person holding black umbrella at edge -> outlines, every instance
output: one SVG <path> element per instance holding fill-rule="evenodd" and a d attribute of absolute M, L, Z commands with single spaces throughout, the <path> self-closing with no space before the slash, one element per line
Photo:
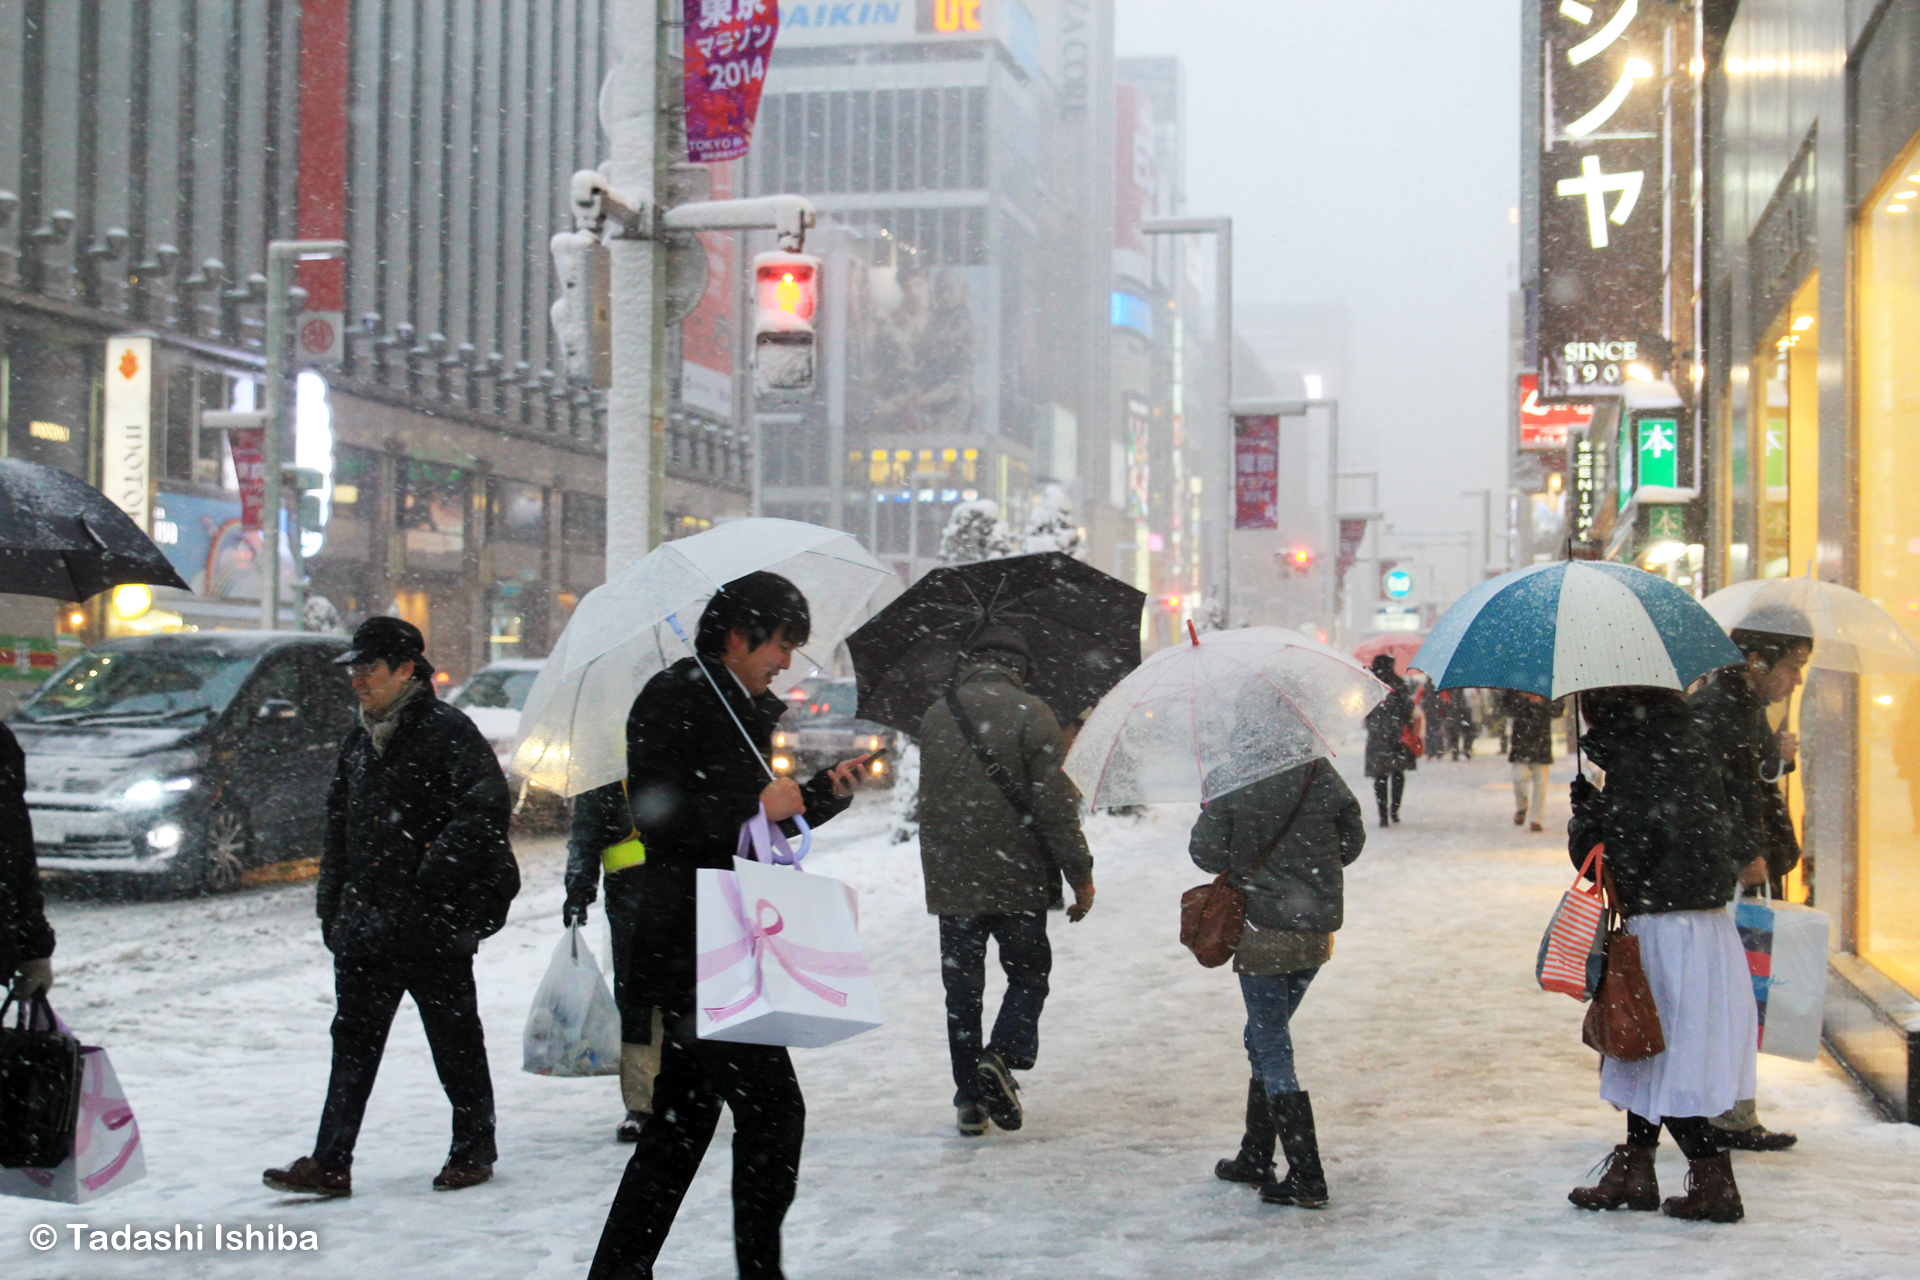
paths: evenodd
<path fill-rule="evenodd" d="M 633 822 L 647 850 L 646 861 L 620 874 L 644 877 L 638 886 L 624 982 L 629 1002 L 657 1010 L 664 1041 L 647 1118 L 614 1199 L 589 1274 L 591 1280 L 646 1280 L 711 1140 L 723 1104 L 732 1110 L 734 1230 L 739 1275 L 745 1280 L 781 1278 L 781 1227 L 796 1190 L 805 1123 L 805 1104 L 787 1048 L 699 1039 L 695 1032 L 697 870 L 732 868 L 741 826 L 759 809 L 782 824 L 799 815 L 816 826 L 847 808 L 867 758 L 844 761 L 801 784 L 790 778 L 767 780 L 772 732 L 786 705 L 768 688 L 811 632 L 809 602 L 787 578 L 763 570 L 731 581 L 712 597 L 699 622 L 693 653 L 653 677 L 635 700 L 627 722 L 628 789 Z"/>

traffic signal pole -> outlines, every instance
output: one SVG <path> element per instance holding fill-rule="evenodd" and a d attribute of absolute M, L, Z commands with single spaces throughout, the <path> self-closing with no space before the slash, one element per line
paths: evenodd
<path fill-rule="evenodd" d="M 799 252 L 816 213 L 807 201 L 791 194 L 722 202 L 697 199 L 707 188 L 705 167 L 682 163 L 686 145 L 679 0 L 608 0 L 605 22 L 615 41 L 615 57 L 601 98 L 611 157 L 601 169 L 575 172 L 569 191 L 577 229 L 596 235 L 607 249 L 611 371 L 606 400 L 606 577 L 639 559 L 663 539 L 665 396 L 664 362 L 667 321 L 667 234 L 693 231 L 775 229 L 783 249 Z"/>

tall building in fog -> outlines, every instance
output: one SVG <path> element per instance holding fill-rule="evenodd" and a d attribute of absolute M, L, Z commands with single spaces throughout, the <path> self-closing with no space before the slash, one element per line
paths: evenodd
<path fill-rule="evenodd" d="M 957 502 L 993 498 L 1018 528 L 1037 484 L 1068 485 L 1083 512 L 1107 498 L 1109 402 L 1105 392 L 1106 267 L 1112 80 L 1110 5 L 1102 0 L 988 0 L 956 5 L 910 0 L 828 4 L 786 2 L 749 163 L 752 190 L 805 194 L 821 212 L 823 225 L 808 245 L 824 256 L 821 378 L 812 396 L 758 398 L 760 506 L 764 513 L 844 526 L 911 577 L 935 563 L 941 530 Z"/>

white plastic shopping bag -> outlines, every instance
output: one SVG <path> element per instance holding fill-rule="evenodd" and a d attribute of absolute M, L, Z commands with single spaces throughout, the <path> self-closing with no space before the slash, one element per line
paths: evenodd
<path fill-rule="evenodd" d="M 1830 922 L 1827 914 L 1804 906 L 1777 902 L 1772 905 L 1773 923 L 1770 973 L 1760 1049 L 1767 1054 L 1804 1061 L 1817 1059 L 1821 1046 L 1829 950 Z"/>
<path fill-rule="evenodd" d="M 621 1017 L 588 945 L 580 939 L 580 926 L 570 926 L 555 950 L 528 1015 L 523 1038 L 523 1071 L 552 1076 L 591 1076 L 619 1073 Z"/>
<path fill-rule="evenodd" d="M 697 873 L 697 1034 L 705 1039 L 796 1047 L 821 1047 L 877 1027 L 883 1020 L 857 929 L 854 894 L 843 882 L 790 867 L 736 858 L 733 870 L 700 869 Z"/>
<path fill-rule="evenodd" d="M 146 1170 L 138 1126 L 105 1049 L 90 1046 L 82 1048 L 83 1077 L 72 1156 L 53 1169 L 0 1168 L 0 1194 L 76 1204 L 89 1202 L 145 1176 Z"/>

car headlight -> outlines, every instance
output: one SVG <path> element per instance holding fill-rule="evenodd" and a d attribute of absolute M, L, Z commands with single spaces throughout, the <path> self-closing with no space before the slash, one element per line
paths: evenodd
<path fill-rule="evenodd" d="M 776 772 L 786 772 L 792 768 L 792 760 L 785 756 L 777 755 L 772 758 L 771 765 Z"/>
<path fill-rule="evenodd" d="M 119 802 L 128 807 L 148 807 L 162 802 L 171 794 L 182 793 L 193 789 L 194 779 L 189 776 L 180 776 L 163 780 L 151 777 L 139 779 L 127 786 L 120 795 Z"/>
<path fill-rule="evenodd" d="M 790 736 L 784 732 L 776 732 L 773 736 L 773 745 L 776 747 L 785 747 L 790 745 Z"/>
<path fill-rule="evenodd" d="M 884 759 L 877 759 L 872 761 L 869 767 L 870 773 L 876 776 L 883 775 L 886 771 L 886 763 Z"/>
<path fill-rule="evenodd" d="M 145 838 L 148 845 L 155 850 L 163 852 L 175 849 L 180 845 L 183 833 L 181 827 L 177 823 L 167 822 L 156 825 L 147 832 Z"/>
<path fill-rule="evenodd" d="M 880 750 L 883 744 L 881 737 L 877 735 L 869 735 L 866 740 L 866 747 L 870 750 Z"/>

